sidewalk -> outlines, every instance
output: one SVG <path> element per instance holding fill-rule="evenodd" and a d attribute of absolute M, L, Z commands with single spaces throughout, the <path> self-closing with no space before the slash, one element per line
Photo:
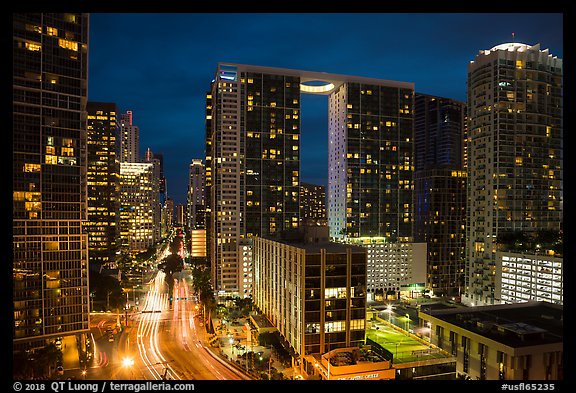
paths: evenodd
<path fill-rule="evenodd" d="M 267 374 L 269 370 L 275 369 L 283 374 L 285 379 L 293 379 L 294 371 L 292 367 L 285 367 L 274 355 L 272 349 L 272 362 L 269 368 L 265 366 L 263 370 L 257 371 L 251 367 L 251 371 L 247 372 L 245 359 L 240 356 L 251 351 L 265 359 L 270 357 L 271 349 L 268 347 L 257 345 L 253 345 L 247 342 L 247 333 L 241 322 L 239 325 L 226 325 L 221 323 L 220 319 L 214 318 L 213 323 L 217 339 L 212 339 L 214 345 L 208 344 L 215 335 L 205 332 L 205 335 L 207 343 L 206 347 L 211 350 L 214 354 L 219 356 L 230 364 L 240 369 L 245 373 L 255 379 L 259 379 L 261 373 Z M 240 345 L 242 349 L 237 348 L 236 345 Z"/>

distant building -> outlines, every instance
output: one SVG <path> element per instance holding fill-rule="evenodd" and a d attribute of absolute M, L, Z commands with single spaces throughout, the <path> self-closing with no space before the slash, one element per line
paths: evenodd
<path fill-rule="evenodd" d="M 181 204 L 177 204 L 175 207 L 176 213 L 176 218 L 175 225 L 179 226 L 184 227 L 186 220 L 186 205 Z"/>
<path fill-rule="evenodd" d="M 120 224 L 123 247 L 129 251 L 135 253 L 145 251 L 160 239 L 156 237 L 154 209 L 158 201 L 157 187 L 155 187 L 154 167 L 154 163 L 121 163 L 120 169 L 121 179 L 121 191 Z"/>
<path fill-rule="evenodd" d="M 120 157 L 120 162 L 128 162 L 135 163 L 140 161 L 140 153 L 139 146 L 140 140 L 139 131 L 139 127 L 133 124 L 133 112 L 129 110 L 125 113 L 121 113 L 119 118 L 120 120 L 121 144 Z"/>
<path fill-rule="evenodd" d="M 301 182 L 300 185 L 300 217 L 301 225 L 306 222 L 309 223 L 314 223 L 317 225 L 327 225 L 326 196 L 326 187 L 322 185 L 318 185 Z"/>
<path fill-rule="evenodd" d="M 432 343 L 457 357 L 456 371 L 460 378 L 478 380 L 563 380 L 563 328 L 564 322 L 562 306 L 544 302 L 527 302 L 515 304 L 506 304 L 437 310 L 426 312 L 425 307 L 420 309 L 419 318 L 431 323 Z"/>
<path fill-rule="evenodd" d="M 161 188 L 165 186 L 165 181 L 163 173 L 163 164 L 162 155 L 154 154 L 149 147 L 142 162 L 153 164 L 153 168 L 152 191 L 155 196 L 156 201 L 154 202 L 153 209 L 154 233 L 154 238 L 157 239 L 167 236 L 171 228 L 166 226 L 162 225 L 162 215 L 163 199 L 165 198 L 165 194 L 161 192 Z"/>
<path fill-rule="evenodd" d="M 85 226 L 88 235 L 89 257 L 91 264 L 104 265 L 107 269 L 116 268 L 116 255 L 119 251 L 121 246 L 120 231 L 120 195 L 119 130 L 117 119 L 119 112 L 115 103 L 88 102 L 87 107 L 88 118 L 87 125 L 87 150 L 88 154 L 87 165 L 88 221 Z"/>
<path fill-rule="evenodd" d="M 517 231 L 532 232 L 540 230 L 560 230 L 562 217 L 563 181 L 563 68 L 561 59 L 540 48 L 540 44 L 505 43 L 486 50 L 481 50 L 468 65 L 467 103 L 469 123 L 468 198 L 467 248 L 466 252 L 467 264 L 465 292 L 462 297 L 462 303 L 475 305 L 500 303 L 501 299 L 496 296 L 495 278 L 496 266 L 496 242 L 504 234 Z"/>

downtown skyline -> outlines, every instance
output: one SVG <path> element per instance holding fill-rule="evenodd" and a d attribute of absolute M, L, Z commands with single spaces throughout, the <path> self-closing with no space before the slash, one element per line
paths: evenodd
<path fill-rule="evenodd" d="M 140 151 L 151 150 L 164 156 L 167 195 L 177 204 L 186 204 L 188 165 L 195 159 L 204 159 L 205 123 L 205 95 L 214 76 L 218 62 L 226 62 L 359 76 L 414 83 L 416 92 L 466 101 L 466 67 L 478 52 L 506 42 L 521 42 L 530 45 L 538 44 L 555 56 L 563 57 L 563 15 L 559 13 L 444 13 L 432 14 L 391 13 L 261 14 L 182 14 L 160 13 L 134 14 L 92 13 L 91 17 L 88 97 L 89 101 L 115 102 L 122 112 L 132 109 L 135 123 L 140 129 Z M 328 105 L 326 97 L 302 94 L 301 180 L 326 186 L 328 174 Z M 349 26 L 353 27 L 334 35 L 334 26 Z M 470 27 L 490 25 L 489 31 Z"/>
<path fill-rule="evenodd" d="M 564 81 L 563 54 L 541 38 L 521 39 L 515 31 L 506 39 L 484 45 L 461 33 L 462 43 L 444 43 L 438 25 L 473 30 L 474 22 L 497 30 L 495 21 L 509 14 L 123 14 L 123 26 L 113 22 L 113 14 L 70 13 L 14 13 L 13 18 L 13 343 L 14 377 L 70 379 L 334 379 L 563 380 L 563 183 Z M 109 45 L 106 53 L 120 54 L 104 65 L 102 51 L 93 51 L 92 15 L 110 16 L 109 25 L 151 32 L 155 39 L 115 34 L 124 51 Z M 305 188 L 320 184 L 315 197 L 326 201 L 318 221 L 304 220 Z M 403 27 L 420 25 L 438 45 L 418 47 Z M 327 34 L 318 39 L 297 40 L 305 25 Z M 152 62 L 130 51 L 142 42 L 155 57 Z M 394 37 L 385 51 L 366 38 Z M 330 22 L 339 33 L 332 45 L 326 39 L 333 35 L 319 23 Z M 385 17 L 400 24 L 384 35 Z M 552 24 L 546 14 L 524 14 Z M 523 26 L 537 24 L 525 17 Z M 129 63 L 135 58 L 145 70 Z M 187 59 L 192 49 L 201 55 Z M 89 74 L 106 75 L 105 82 Z M 146 19 L 136 23 L 129 15 Z"/>

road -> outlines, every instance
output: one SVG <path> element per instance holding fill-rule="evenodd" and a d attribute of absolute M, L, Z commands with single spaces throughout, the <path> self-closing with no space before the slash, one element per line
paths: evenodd
<path fill-rule="evenodd" d="M 91 317 L 92 334 L 95 347 L 94 363 L 87 371 L 86 379 L 160 380 L 164 379 L 175 380 L 240 380 L 249 378 L 216 356 L 207 346 L 204 328 L 197 325 L 200 321 L 195 316 L 197 307 L 190 280 L 184 271 L 175 276 L 171 303 L 164 272 L 159 271 L 147 285 L 148 290 L 138 313 L 134 313 L 129 316 L 127 325 L 121 333 L 116 324 L 124 315 L 108 314 L 96 314 Z M 106 331 L 113 327 L 116 339 L 110 343 Z"/>

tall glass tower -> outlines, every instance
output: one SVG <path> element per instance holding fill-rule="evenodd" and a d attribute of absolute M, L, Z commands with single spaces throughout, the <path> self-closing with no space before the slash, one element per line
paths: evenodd
<path fill-rule="evenodd" d="M 299 228 L 300 149 L 301 93 L 328 95 L 329 125 L 329 205 L 328 218 L 332 237 L 386 236 L 407 239 L 412 236 L 412 170 L 413 84 L 360 77 L 296 70 L 236 64 L 220 63 L 207 98 L 206 149 L 206 171 L 209 250 L 215 290 L 248 295 L 251 281 L 249 247 L 252 236 L 276 237 L 283 231 Z"/>
<path fill-rule="evenodd" d="M 88 236 L 82 228 L 87 219 L 87 121 L 86 117 L 89 19 L 88 14 L 70 13 L 14 13 L 13 18 L 13 127 L 12 135 L 13 189 L 13 340 L 15 352 L 41 347 L 60 336 L 89 333 L 88 252 Z"/>

